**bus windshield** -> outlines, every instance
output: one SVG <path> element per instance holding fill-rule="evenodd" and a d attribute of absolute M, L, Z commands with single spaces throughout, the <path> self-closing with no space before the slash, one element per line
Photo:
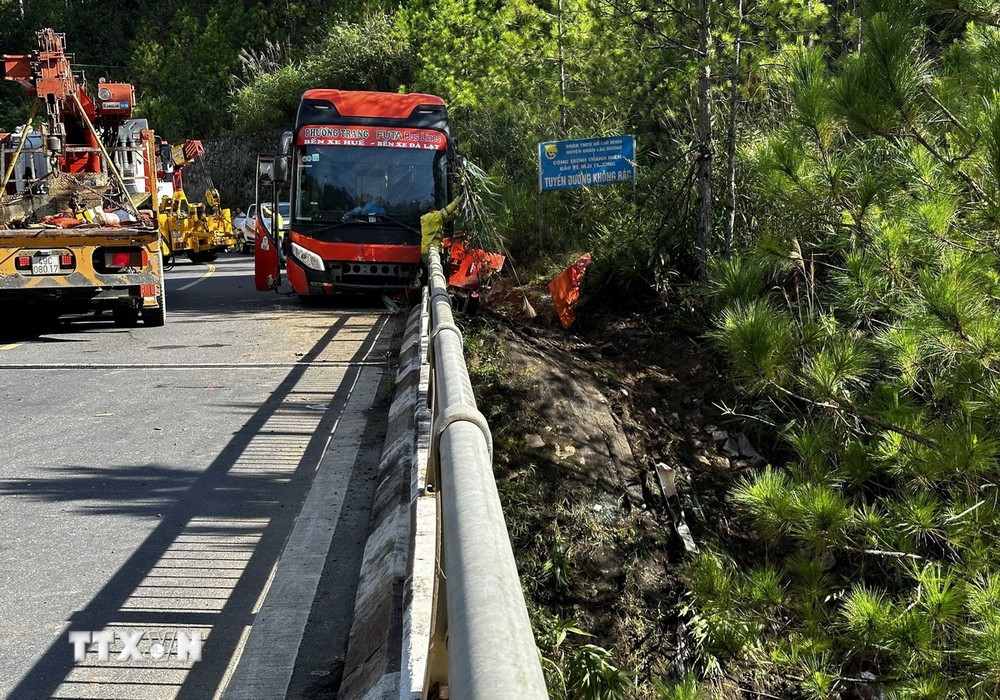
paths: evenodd
<path fill-rule="evenodd" d="M 395 221 L 407 226 L 418 228 L 422 202 L 432 201 L 440 208 L 445 188 L 445 151 L 429 149 L 363 146 L 314 145 L 299 147 L 298 159 L 295 220 L 299 222 L 374 222 L 383 223 Z"/>

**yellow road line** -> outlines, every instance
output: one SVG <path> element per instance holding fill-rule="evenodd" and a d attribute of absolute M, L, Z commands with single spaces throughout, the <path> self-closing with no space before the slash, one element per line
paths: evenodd
<path fill-rule="evenodd" d="M 178 287 L 178 291 L 182 291 L 188 289 L 210 277 L 215 271 L 216 267 L 212 264 L 208 264 L 207 267 L 208 268 L 204 275 L 190 283 L 179 288 Z"/>
<path fill-rule="evenodd" d="M 9 344 L 0 346 L 0 350 L 10 350 L 15 348 L 21 345 L 21 343 L 13 343 Z"/>

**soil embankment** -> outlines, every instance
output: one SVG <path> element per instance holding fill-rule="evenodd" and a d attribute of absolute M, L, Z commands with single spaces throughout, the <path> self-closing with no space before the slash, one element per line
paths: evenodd
<path fill-rule="evenodd" d="M 679 313 L 666 307 L 593 319 L 571 335 L 548 321 L 543 299 L 532 301 L 541 314 L 528 324 L 516 319 L 518 306 L 494 292 L 494 309 L 466 323 L 467 354 L 480 408 L 491 422 L 496 448 L 496 476 L 529 607 L 554 694 L 588 668 L 612 675 L 614 668 L 634 674 L 640 697 L 653 694 L 653 679 L 683 676 L 692 660 L 692 631 L 685 629 L 683 568 L 691 544 L 704 547 L 719 539 L 738 540 L 725 506 L 725 495 L 735 478 L 762 459 L 741 434 L 729 434 L 719 405 L 719 376 L 704 340 L 684 331 Z M 679 499 L 667 503 L 655 465 L 674 473 Z M 687 547 L 674 526 L 681 516 L 691 532 Z"/>

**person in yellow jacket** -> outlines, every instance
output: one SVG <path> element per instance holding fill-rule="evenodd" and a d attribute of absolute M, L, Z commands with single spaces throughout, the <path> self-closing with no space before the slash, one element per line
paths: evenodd
<path fill-rule="evenodd" d="M 421 226 L 421 253 L 429 253 L 430 246 L 436 244 L 439 248 L 444 234 L 444 224 L 458 218 L 460 213 L 462 200 L 464 196 L 464 192 L 441 210 L 436 209 L 433 199 L 422 200 L 420 209 L 423 213 L 420 218 Z"/>

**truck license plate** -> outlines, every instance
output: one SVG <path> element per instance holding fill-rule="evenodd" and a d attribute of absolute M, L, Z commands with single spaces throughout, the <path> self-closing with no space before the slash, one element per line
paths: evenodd
<path fill-rule="evenodd" d="M 50 255 L 32 258 L 32 275 L 50 275 L 59 273 L 60 268 L 58 255 Z"/>

